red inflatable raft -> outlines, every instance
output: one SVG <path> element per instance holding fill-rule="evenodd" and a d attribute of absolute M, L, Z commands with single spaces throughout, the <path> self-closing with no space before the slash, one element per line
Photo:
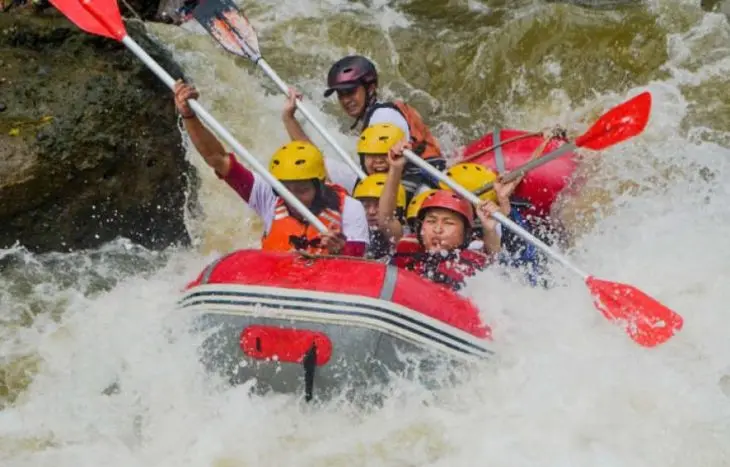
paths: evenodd
<path fill-rule="evenodd" d="M 553 138 L 547 141 L 540 135 L 519 130 L 504 129 L 495 131 L 468 145 L 461 161 L 479 163 L 498 173 L 513 170 L 535 158 L 550 153 L 566 142 L 564 138 Z M 516 189 L 514 196 L 529 202 L 532 206 L 526 213 L 540 217 L 548 216 L 558 196 L 570 182 L 578 165 L 577 154 L 568 153 L 527 173 Z"/>
<path fill-rule="evenodd" d="M 407 271 L 373 261 L 347 258 L 302 256 L 296 253 L 277 253 L 243 249 L 221 258 L 208 267 L 188 286 L 180 303 L 182 308 L 199 314 L 198 327 L 211 333 L 204 346 L 206 362 L 227 375 L 233 383 L 254 379 L 264 388 L 284 392 L 302 391 L 310 396 L 340 391 L 345 384 L 353 387 L 387 381 L 392 372 L 402 373 L 409 365 L 403 355 L 415 355 L 420 375 L 426 378 L 434 361 L 446 359 L 449 365 L 488 358 L 491 354 L 489 328 L 483 324 L 477 307 L 466 298 Z M 444 379 L 441 373 L 435 380 Z"/>
<path fill-rule="evenodd" d="M 434 362 L 445 361 L 450 369 L 457 363 L 484 359 L 492 356 L 490 330 L 483 323 L 475 305 L 464 297 L 407 271 L 373 261 L 337 257 L 317 258 L 296 254 L 243 250 L 220 258 L 208 267 L 189 285 L 180 303 L 183 308 L 199 315 L 198 326 L 210 334 L 204 345 L 206 363 L 228 376 L 233 383 L 255 380 L 261 389 L 282 392 L 304 392 L 308 397 L 325 396 L 346 387 L 370 386 L 379 381 L 386 382 L 393 373 L 405 373 L 416 361 L 418 379 L 428 384 L 443 381 L 444 373 L 434 371 Z M 466 149 L 463 160 L 482 164 L 498 172 L 509 171 L 564 144 L 565 140 L 556 138 L 545 141 L 542 136 L 516 130 L 498 130 L 472 143 Z M 539 217 L 548 216 L 556 199 L 569 183 L 577 167 L 576 154 L 569 153 L 528 173 L 518 187 L 515 194 L 533 205 L 525 212 Z M 408 359 L 403 355 L 417 355 L 416 360 Z"/>

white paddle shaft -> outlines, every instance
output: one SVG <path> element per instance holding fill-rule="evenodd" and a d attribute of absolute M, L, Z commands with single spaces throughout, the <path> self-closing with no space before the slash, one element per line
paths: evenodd
<path fill-rule="evenodd" d="M 194 99 L 190 99 L 188 103 L 198 117 L 205 123 L 241 157 L 260 176 L 285 200 L 287 204 L 295 209 L 312 225 L 322 233 L 328 233 L 326 226 L 278 180 L 252 155 L 212 116 Z M 139 44 L 127 35 L 120 41 L 152 70 L 170 89 L 174 89 L 175 81 Z"/>
<path fill-rule="evenodd" d="M 526 241 L 530 243 L 564 266 L 584 279 L 588 279 L 589 275 L 570 263 L 568 259 L 556 252 L 547 245 L 501 213 L 498 212 L 491 215 L 498 221 Z M 481 200 L 471 192 L 444 174 L 417 155 L 410 150 L 406 149 L 403 153 L 410 162 L 429 173 L 431 176 L 444 183 L 457 193 L 476 206 L 480 204 Z"/>
<path fill-rule="evenodd" d="M 297 108 L 314 127 L 336 151 L 341 158 L 357 175 L 359 179 L 363 179 L 367 176 L 362 169 L 347 153 L 331 135 L 316 119 L 305 104 L 299 99 L 295 100 Z M 288 94 L 289 88 L 287 85 L 262 57 L 255 61 L 255 62 L 275 83 L 284 94 Z"/>

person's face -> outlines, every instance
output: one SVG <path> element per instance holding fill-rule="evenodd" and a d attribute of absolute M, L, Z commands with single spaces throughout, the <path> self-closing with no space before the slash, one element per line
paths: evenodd
<path fill-rule="evenodd" d="M 336 93 L 341 106 L 350 117 L 356 118 L 364 113 L 367 101 L 367 94 L 365 86 L 361 85 L 351 89 L 337 90 Z"/>
<path fill-rule="evenodd" d="M 286 181 L 282 182 L 287 189 L 303 204 L 308 208 L 311 208 L 316 196 L 316 189 L 313 182 L 309 180 L 305 180 L 303 181 Z"/>
<path fill-rule="evenodd" d="M 388 160 L 387 155 L 379 154 L 363 154 L 363 163 L 365 171 L 367 175 L 371 175 L 377 173 L 387 173 L 389 169 L 389 164 Z"/>
<path fill-rule="evenodd" d="M 464 242 L 465 225 L 461 216 L 453 211 L 439 208 L 433 208 L 428 210 L 422 221 L 421 228 L 421 237 L 424 249 L 429 252 L 447 251 L 459 248 Z"/>
<path fill-rule="evenodd" d="M 376 198 L 359 198 L 359 201 L 362 203 L 366 213 L 366 218 L 370 227 L 376 227 L 378 224 L 379 200 Z"/>

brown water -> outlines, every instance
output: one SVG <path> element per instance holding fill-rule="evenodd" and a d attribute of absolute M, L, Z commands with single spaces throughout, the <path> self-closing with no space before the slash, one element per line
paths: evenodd
<path fill-rule="evenodd" d="M 495 270 L 480 275 L 466 291 L 482 306 L 486 321 L 493 326 L 500 357 L 451 393 L 432 394 L 404 383 L 394 386 L 399 394 L 384 407 L 364 414 L 346 404 L 304 410 L 287 397 L 248 398 L 244 388 L 229 388 L 202 372 L 194 351 L 199 338 L 186 333 L 187 318 L 172 311 L 179 289 L 219 252 L 258 244 L 260 225 L 251 211 L 189 151 L 202 176 L 202 214 L 188 220 L 197 242 L 193 249 L 152 254 L 120 240 L 98 251 L 66 255 L 31 256 L 20 247 L 0 252 L 0 380 L 6 388 L 0 391 L 0 453 L 4 465 L 215 466 L 291 465 L 718 466 L 730 465 L 730 403 L 722 388 L 729 372 L 730 339 L 724 325 L 730 275 L 728 165 L 730 141 L 730 27 L 724 16 L 703 11 L 697 2 L 651 1 L 635 7 L 601 10 L 534 1 L 378 1 L 362 2 L 285 0 L 277 2 L 246 2 L 246 11 L 259 33 L 262 54 L 286 81 L 301 88 L 345 148 L 352 149 L 355 143 L 335 102 L 322 98 L 324 76 L 331 62 L 349 52 L 360 52 L 376 60 L 385 94 L 409 99 L 425 114 L 447 151 L 498 126 L 533 130 L 560 123 L 576 135 L 606 109 L 648 89 L 654 101 L 651 123 L 641 136 L 593 158 L 583 170 L 592 175 L 582 195 L 565 203 L 563 214 L 577 237 L 569 254 L 578 265 L 598 275 L 637 285 L 685 316 L 685 329 L 668 344 L 652 351 L 637 347 L 595 312 L 582 285 L 565 275 L 565 285 L 548 291 L 525 288 Z M 203 93 L 201 101 L 262 162 L 287 138 L 279 118 L 284 101 L 272 84 L 247 61 L 227 55 L 195 27 L 147 26 L 170 47 Z M 113 381 L 119 384 L 118 394 L 103 393 Z"/>

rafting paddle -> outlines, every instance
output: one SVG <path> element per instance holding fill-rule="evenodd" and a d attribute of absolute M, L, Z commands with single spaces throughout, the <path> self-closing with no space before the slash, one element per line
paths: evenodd
<path fill-rule="evenodd" d="M 170 89 L 174 88 L 175 80 L 126 33 L 117 4 L 115 0 L 49 0 L 53 5 L 81 29 L 87 32 L 116 40 L 122 43 L 153 71 Z M 219 123 L 195 100 L 190 99 L 189 104 L 199 118 L 203 121 L 260 175 L 288 204 L 296 209 L 305 219 L 322 233 L 328 232 L 326 226 L 280 182 L 274 177 Z"/>
<path fill-rule="evenodd" d="M 491 215 L 500 223 L 583 279 L 593 297 L 595 306 L 608 319 L 623 325 L 624 329 L 633 340 L 643 346 L 653 347 L 666 341 L 682 328 L 683 320 L 681 316 L 631 285 L 599 279 L 583 271 L 574 265 L 570 261 L 501 213 L 497 212 Z M 407 148 L 403 154 L 409 161 L 427 172 L 475 205 L 482 202 L 477 196 L 442 173 Z M 581 136 L 575 143 L 591 148 L 599 146 L 610 139 L 605 136 L 611 129 L 610 125 L 605 127 L 598 127 Z M 627 130 L 624 135 L 646 124 L 639 121 L 632 124 L 627 120 L 621 120 Z M 639 103 L 643 105 L 647 103 L 647 97 L 639 95 Z"/>
<path fill-rule="evenodd" d="M 557 158 L 580 147 L 596 150 L 602 150 L 636 136 L 643 131 L 649 120 L 652 100 L 650 92 L 644 92 L 611 109 L 605 113 L 584 133 L 571 142 L 564 144 L 547 155 L 536 158 L 520 166 L 501 177 L 502 183 L 507 183 L 520 177 L 529 171 L 548 163 Z M 490 182 L 474 192 L 478 196 L 492 189 L 494 184 Z"/>
<path fill-rule="evenodd" d="M 224 49 L 236 55 L 250 60 L 261 68 L 274 82 L 283 93 L 288 95 L 289 89 L 287 85 L 271 67 L 262 56 L 260 51 L 256 32 L 246 17 L 231 0 L 205 0 L 199 2 L 192 12 L 192 15 Z M 357 175 L 359 179 L 363 179 L 367 176 L 360 167 L 317 120 L 307 107 L 300 99 L 295 99 L 296 107 L 336 151 L 341 158 Z"/>

